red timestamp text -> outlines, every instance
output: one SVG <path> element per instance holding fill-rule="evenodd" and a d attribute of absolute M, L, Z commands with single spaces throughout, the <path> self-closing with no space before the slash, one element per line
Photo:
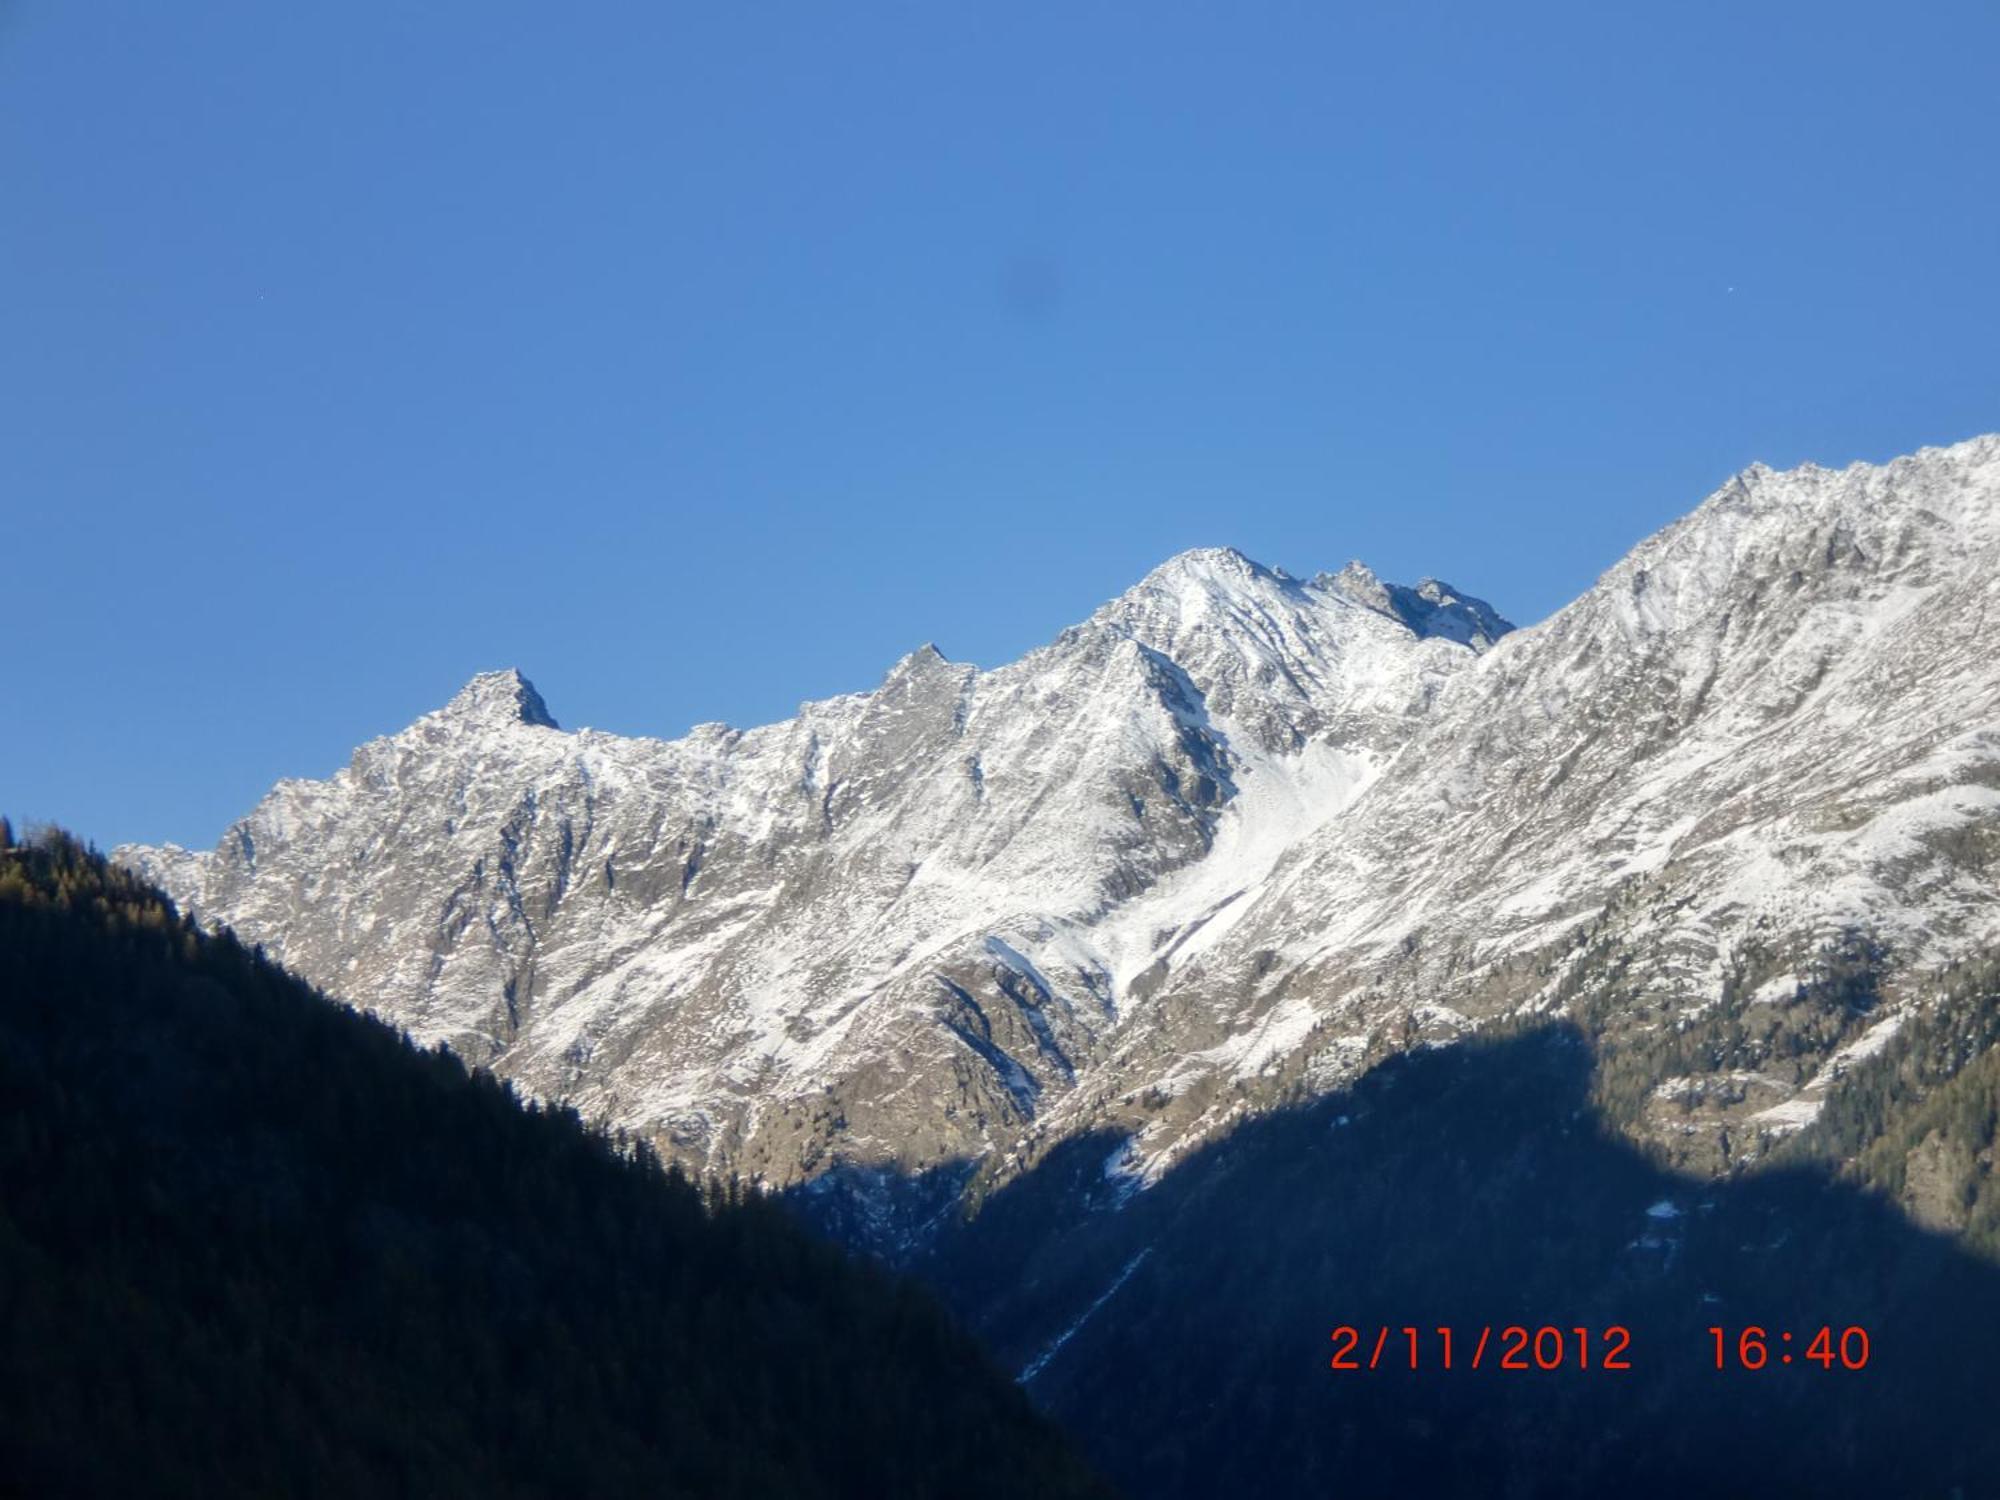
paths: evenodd
<path fill-rule="evenodd" d="M 1630 1370 L 1631 1333 L 1626 1327 L 1491 1325 L 1461 1328 L 1380 1325 L 1372 1328 L 1340 1325 L 1330 1333 L 1335 1348 L 1329 1366 L 1333 1371 L 1493 1369 L 1520 1372 L 1551 1372 L 1562 1369 L 1620 1371 Z"/>
<path fill-rule="evenodd" d="M 1865 1328 L 1851 1325 L 1837 1331 L 1828 1324 L 1812 1330 L 1769 1329 L 1759 1325 L 1748 1325 L 1736 1331 L 1715 1325 L 1707 1329 L 1712 1341 L 1714 1368 L 1752 1371 L 1813 1363 L 1824 1369 L 1861 1370 L 1867 1366 L 1872 1352 L 1870 1336 Z"/>

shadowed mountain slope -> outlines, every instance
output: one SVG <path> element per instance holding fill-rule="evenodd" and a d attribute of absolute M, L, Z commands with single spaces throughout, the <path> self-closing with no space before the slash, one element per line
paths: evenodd
<path fill-rule="evenodd" d="M 1400 1056 L 1330 1098 L 1253 1121 L 1185 1158 L 1148 1190 L 1133 1193 L 1116 1138 L 1077 1138 L 943 1232 L 919 1266 L 1116 1480 L 1141 1494 L 1572 1496 L 1702 1494 L 1989 1494 L 2000 1469 L 1993 1334 L 2000 1326 L 2000 1269 L 1909 1223 L 1889 1202 L 1805 1167 L 1718 1184 L 1661 1171 L 1608 1130 L 1590 1105 L 1592 1053 L 1575 1029 L 1561 1025 Z M 1500 1369 L 1506 1326 L 1561 1329 L 1564 1369 L 1537 1369 L 1531 1340 L 1517 1369 Z M 1768 1364 L 1717 1371 L 1711 1326 L 1724 1326 L 1732 1367 L 1746 1326 L 1763 1328 Z M 1578 1369 L 1577 1327 L 1589 1329 L 1592 1366 L 1602 1364 L 1613 1324 L 1630 1329 L 1629 1370 Z M 1332 1371 L 1337 1326 L 1358 1328 L 1357 1371 Z M 1850 1326 L 1867 1330 L 1866 1367 L 1842 1368 L 1839 1341 Z M 1831 1326 L 1832 1369 L 1808 1356 L 1820 1327 Z M 1453 1327 L 1455 1369 L 1442 1370 L 1438 1326 Z M 1420 1370 L 1409 1371 L 1406 1326 L 1419 1329 Z M 1469 1368 L 1481 1328 L 1493 1332 L 1481 1369 Z M 1365 1369 L 1381 1327 L 1390 1328 L 1379 1368 Z"/>

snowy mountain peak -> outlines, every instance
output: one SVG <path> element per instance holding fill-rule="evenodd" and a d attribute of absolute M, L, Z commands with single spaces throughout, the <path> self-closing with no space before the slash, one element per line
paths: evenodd
<path fill-rule="evenodd" d="M 1314 586 L 1327 589 L 1376 608 L 1387 608 L 1387 587 L 1371 568 L 1358 559 L 1352 559 L 1337 573 L 1322 573 L 1312 580 Z"/>
<path fill-rule="evenodd" d="M 1214 546 L 1189 549 L 1171 557 L 1150 572 L 1140 585 L 1173 579 L 1197 579 L 1211 581 L 1246 582 L 1263 579 L 1286 581 L 1290 578 L 1282 569 L 1267 567 L 1232 546 Z"/>
<path fill-rule="evenodd" d="M 897 660 L 886 676 L 885 682 L 894 682 L 907 678 L 927 675 L 942 669 L 951 671 L 955 666 L 934 643 L 926 643 Z"/>
<path fill-rule="evenodd" d="M 1231 547 L 1210 547 L 1188 550 L 1171 557 L 1098 612 L 1095 618 L 1170 617 L 1184 621 L 1241 608 L 1247 603 L 1267 606 L 1299 591 L 1301 582 L 1283 570 L 1262 564 Z"/>
<path fill-rule="evenodd" d="M 1760 461 L 1750 462 L 1693 512 L 1658 535 L 1667 536 L 1716 510 L 1747 506 L 1753 509 L 1850 508 L 1884 505 L 1933 509 L 1943 494 L 1989 511 L 1994 507 L 1993 468 L 2000 463 L 2000 432 L 1945 445 L 1928 446 L 1879 464 L 1860 460 L 1837 467 L 1807 461 L 1785 470 Z"/>
<path fill-rule="evenodd" d="M 1322 610 L 1328 603 L 1327 594 L 1396 620 L 1421 639 L 1444 639 L 1480 652 L 1514 627 L 1487 603 L 1429 576 L 1413 587 L 1383 581 L 1363 563 L 1351 560 L 1338 574 L 1321 574 L 1306 583 L 1280 568 L 1269 567 L 1230 547 L 1213 547 L 1182 552 L 1161 565 L 1099 613 L 1127 626 L 1164 623 L 1182 626 L 1216 615 Z"/>
<path fill-rule="evenodd" d="M 551 729 L 560 728 L 536 688 L 516 668 L 478 674 L 438 713 L 439 717 L 458 723 L 495 727 L 519 724 Z"/>
<path fill-rule="evenodd" d="M 1134 1160 L 1165 1162 L 1254 1107 L 1335 1086 L 1387 1052 L 1460 1036 L 1495 1018 L 1567 1008 L 1607 1036 L 1644 1047 L 1814 964 L 1829 942 L 1880 944 L 1886 999 L 1905 976 L 1999 941 L 2000 663 L 1989 643 L 2000 600 L 2000 444 L 1988 439 L 1872 467 L 1749 472 L 1643 544 L 1568 608 L 1524 631 L 1441 579 L 1392 585 L 1358 563 L 1304 582 L 1223 547 L 1181 553 L 1039 651 L 984 672 L 921 646 L 874 688 L 803 706 L 797 718 L 751 730 L 699 727 L 679 742 L 555 734 L 543 700 L 517 672 L 485 674 L 418 729 L 373 742 L 330 780 L 283 782 L 211 852 L 126 848 L 118 857 L 328 989 L 703 1167 L 798 1181 L 842 1162 L 920 1169 L 984 1161 L 1001 1173 L 1075 1132 L 1110 1130 L 1135 1140 Z M 1850 1037 L 1844 1011 L 1782 1077 L 1768 1057 L 1727 1065 L 1744 1116 L 1773 1107 Z"/>
<path fill-rule="evenodd" d="M 1393 609 L 1418 635 L 1448 639 L 1481 651 L 1515 628 L 1486 602 L 1456 589 L 1440 579 L 1425 577 L 1412 589 L 1389 585 Z"/>
<path fill-rule="evenodd" d="M 1361 561 L 1351 561 L 1337 574 L 1320 574 L 1312 585 L 1397 619 L 1421 638 L 1445 639 L 1481 652 L 1515 627 L 1484 601 L 1461 591 L 1438 579 L 1426 576 L 1414 588 L 1384 581 Z"/>

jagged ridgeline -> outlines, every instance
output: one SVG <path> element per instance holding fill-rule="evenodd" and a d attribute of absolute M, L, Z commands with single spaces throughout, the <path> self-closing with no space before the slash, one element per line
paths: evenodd
<path fill-rule="evenodd" d="M 1220 548 L 1178 555 L 1038 650 L 991 670 L 912 651 L 878 683 L 756 729 L 706 725 L 673 742 L 559 727 L 519 673 L 491 673 L 325 779 L 281 781 L 209 851 L 129 845 L 117 854 L 208 924 L 226 924 L 316 984 L 701 1170 L 865 1189 L 842 1222 L 890 1254 L 916 1254 L 940 1201 L 1002 1187 L 1068 1139 L 1101 1134 L 1127 1142 L 1122 1175 L 1146 1182 L 1249 1117 L 1342 1088 L 1389 1055 L 1471 1037 L 1510 1017 L 1568 1015 L 1597 1047 L 1597 1100 L 1621 1132 L 1696 1173 L 1726 1173 L 1772 1159 L 1932 1005 L 1940 976 L 2000 947 L 2000 435 L 1869 466 L 1747 470 L 1628 554 L 1564 610 L 1520 630 L 1456 586 L 1391 584 L 1358 566 L 1301 578 Z M 1973 1223 L 1937 1184 L 1983 1166 L 1941 1134 L 1903 1174 L 1912 1209 Z"/>
<path fill-rule="evenodd" d="M 151 888 L 59 835 L 21 845 L 0 834 L 0 1494 L 126 1496 L 1088 1496 L 1104 1494 L 1048 1425 L 924 1294 L 807 1239 L 775 1207 L 725 1194 L 719 1203 L 563 1111 L 526 1106 L 503 1084 L 331 1002 L 228 937 L 200 934 Z"/>

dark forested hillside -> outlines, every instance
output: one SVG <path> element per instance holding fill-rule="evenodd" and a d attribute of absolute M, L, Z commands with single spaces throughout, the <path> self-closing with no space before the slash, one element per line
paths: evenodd
<path fill-rule="evenodd" d="M 0 837 L 0 1412 L 0 1490 L 42 1495 L 255 1496 L 1082 1496 L 1102 1493 L 1029 1404 L 921 1292 L 843 1259 L 755 1200 L 707 1208 L 695 1189 L 558 1112 L 527 1107 L 499 1084 L 325 999 L 228 938 L 201 935 L 153 891 L 61 837 L 22 846 Z"/>
<path fill-rule="evenodd" d="M 1953 1234 L 1959 1243 L 2000 1267 L 2000 1089 L 2000 960 L 1988 957 L 1960 962 L 1948 973 L 1931 1003 L 1916 1011 L 1881 1050 L 1852 1066 L 1813 1125 L 1785 1144 L 1781 1160 L 1831 1165 L 1846 1178 L 1896 1200 L 1918 1223 Z"/>

